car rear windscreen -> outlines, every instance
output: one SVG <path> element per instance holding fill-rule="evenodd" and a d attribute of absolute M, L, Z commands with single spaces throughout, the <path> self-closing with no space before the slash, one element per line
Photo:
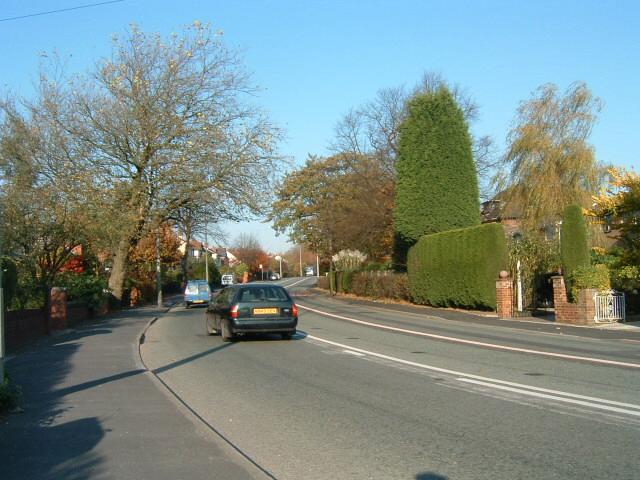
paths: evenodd
<path fill-rule="evenodd" d="M 239 296 L 239 302 L 252 302 L 275 301 L 288 301 L 289 299 L 285 291 L 281 288 L 265 286 L 260 288 L 251 288 L 241 289 Z"/>

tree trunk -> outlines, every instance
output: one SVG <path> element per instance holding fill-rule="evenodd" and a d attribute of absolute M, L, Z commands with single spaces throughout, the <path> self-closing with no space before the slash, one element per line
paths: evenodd
<path fill-rule="evenodd" d="M 127 270 L 127 260 L 130 242 L 127 238 L 123 238 L 119 243 L 113 259 L 113 263 L 109 278 L 108 285 L 111 291 L 111 294 L 120 302 L 122 302 L 123 296 L 124 282 L 126 278 Z"/>
<path fill-rule="evenodd" d="M 183 281 L 185 285 L 188 280 L 188 262 L 190 245 L 191 229 L 190 225 L 185 228 L 185 251 L 181 260 L 181 267 L 183 275 Z"/>

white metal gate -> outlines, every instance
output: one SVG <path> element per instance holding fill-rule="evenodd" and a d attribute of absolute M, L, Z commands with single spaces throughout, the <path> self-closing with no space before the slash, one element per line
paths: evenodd
<path fill-rule="evenodd" d="M 625 300 L 624 293 L 617 292 L 613 290 L 601 292 L 595 294 L 594 297 L 596 313 L 595 318 L 596 323 L 621 322 L 625 322 Z"/>

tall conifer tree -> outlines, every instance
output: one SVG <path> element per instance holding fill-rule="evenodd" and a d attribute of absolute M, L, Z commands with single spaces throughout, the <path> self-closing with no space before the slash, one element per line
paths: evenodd
<path fill-rule="evenodd" d="M 436 91 L 417 95 L 408 103 L 408 114 L 400 129 L 397 167 L 397 178 L 394 217 L 396 236 L 394 260 L 398 269 L 406 265 L 406 254 L 409 247 L 418 241 L 421 236 L 454 229 L 478 225 L 480 220 L 478 181 L 472 153 L 472 146 L 467 124 L 462 111 L 449 91 L 443 87 Z"/>

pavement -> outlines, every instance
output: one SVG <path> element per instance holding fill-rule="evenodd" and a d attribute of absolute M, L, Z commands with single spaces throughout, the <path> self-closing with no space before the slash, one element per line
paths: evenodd
<path fill-rule="evenodd" d="M 242 479 L 265 478 L 264 474 L 177 401 L 142 364 L 139 354 L 139 342 L 142 333 L 150 323 L 166 312 L 168 308 L 144 307 L 120 312 L 97 322 L 48 338 L 29 347 L 7 361 L 6 367 L 14 383 L 22 388 L 21 406 L 24 412 L 11 414 L 0 419 L 0 476 L 3 480 L 18 479 L 66 480 L 93 479 Z"/>

